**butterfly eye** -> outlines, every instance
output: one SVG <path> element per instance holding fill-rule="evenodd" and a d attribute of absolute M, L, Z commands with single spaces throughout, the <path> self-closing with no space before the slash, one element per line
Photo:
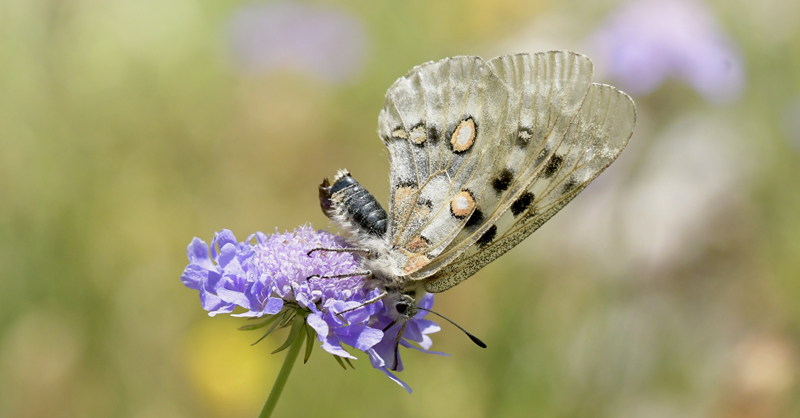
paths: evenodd
<path fill-rule="evenodd" d="M 397 311 L 400 315 L 406 315 L 410 306 L 409 305 L 408 303 L 404 302 L 398 302 L 395 307 Z"/>

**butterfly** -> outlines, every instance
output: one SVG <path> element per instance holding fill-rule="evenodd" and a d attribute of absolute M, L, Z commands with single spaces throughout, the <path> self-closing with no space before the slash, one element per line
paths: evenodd
<path fill-rule="evenodd" d="M 633 133 L 636 111 L 631 97 L 612 86 L 592 82 L 593 63 L 584 55 L 565 51 L 500 56 L 488 61 L 476 56 L 458 56 L 418 65 L 388 88 L 378 122 L 378 134 L 389 151 L 391 171 L 388 214 L 376 199 L 345 170 L 339 171 L 331 184 L 326 177 L 319 189 L 322 211 L 356 244 L 355 248 L 317 250 L 360 252 L 362 271 L 340 276 L 365 275 L 369 288 L 380 288 L 380 295 L 366 304 L 380 300 L 402 321 L 414 316 L 419 308 L 416 303 L 428 292 L 442 292 L 462 282 L 524 240 L 576 196 L 618 156 Z"/>

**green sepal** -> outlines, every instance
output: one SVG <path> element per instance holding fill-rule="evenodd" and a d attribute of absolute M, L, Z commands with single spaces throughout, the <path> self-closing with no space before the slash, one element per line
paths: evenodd
<path fill-rule="evenodd" d="M 342 359 L 340 356 L 334 355 L 333 356 L 339 364 L 344 370 L 347 370 L 347 368 L 342 360 Z"/>
<path fill-rule="evenodd" d="M 287 326 L 292 323 L 292 321 L 296 315 L 296 312 L 286 316 L 281 322 L 280 324 L 280 328 L 283 328 Z"/>
<path fill-rule="evenodd" d="M 284 311 L 273 315 L 271 315 L 263 321 L 256 323 L 245 325 L 238 328 L 240 330 L 247 331 L 262 328 L 270 324 L 275 321 L 286 312 Z"/>
<path fill-rule="evenodd" d="M 347 363 L 352 369 L 355 369 L 354 365 L 352 363 L 349 358 L 344 358 L 344 359 Z"/>
<path fill-rule="evenodd" d="M 252 346 L 258 343 L 271 334 L 271 332 L 275 330 L 278 326 L 280 322 L 281 321 L 274 321 L 272 325 L 263 336 L 259 338 L 256 342 L 252 343 L 251 346 Z M 286 316 L 286 312 L 285 311 L 282 316 Z M 276 318 L 281 315 L 275 315 L 275 320 Z"/>
<path fill-rule="evenodd" d="M 274 354 L 284 350 L 292 345 L 292 344 L 299 335 L 302 329 L 302 325 L 294 325 L 291 329 L 288 337 L 284 344 L 280 347 L 272 352 L 271 354 Z M 291 317 L 296 321 L 304 321 L 304 316 L 297 312 L 297 314 Z M 287 324 L 290 321 L 286 321 Z"/>

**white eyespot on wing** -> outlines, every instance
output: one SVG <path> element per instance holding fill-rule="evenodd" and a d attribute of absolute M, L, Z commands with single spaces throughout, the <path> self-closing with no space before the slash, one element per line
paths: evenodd
<path fill-rule="evenodd" d="M 467 190 L 465 190 L 456 194 L 450 202 L 450 210 L 452 215 L 458 219 L 462 219 L 471 214 L 476 207 L 476 203 L 471 193 Z"/>
<path fill-rule="evenodd" d="M 427 139 L 427 134 L 426 129 L 424 125 L 420 124 L 412 130 L 408 137 L 410 141 L 417 145 L 422 145 Z"/>
<path fill-rule="evenodd" d="M 390 135 L 394 138 L 407 139 L 409 136 L 407 132 L 402 128 L 399 128 L 394 130 Z"/>
<path fill-rule="evenodd" d="M 570 201 L 607 167 L 613 162 L 628 142 L 635 124 L 635 106 L 629 96 L 613 87 L 600 84 L 593 84 L 576 119 L 570 126 L 564 139 L 559 146 L 563 154 L 553 154 L 539 173 L 529 190 L 522 194 L 487 232 L 490 236 L 479 239 L 477 245 L 471 247 L 448 265 L 426 279 L 425 287 L 428 292 L 440 292 L 458 284 L 501 255 L 508 251 L 536 230 Z"/>
<path fill-rule="evenodd" d="M 460 123 L 455 130 L 450 141 L 454 151 L 459 152 L 463 152 L 469 149 L 474 142 L 476 135 L 475 123 L 472 118 L 468 118 Z"/>

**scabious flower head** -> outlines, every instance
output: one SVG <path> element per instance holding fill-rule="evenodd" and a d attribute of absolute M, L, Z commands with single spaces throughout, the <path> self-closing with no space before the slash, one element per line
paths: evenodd
<path fill-rule="evenodd" d="M 738 96 L 744 85 L 744 64 L 732 41 L 726 36 L 712 12 L 703 4 L 694 0 L 634 0 L 626 3 L 611 15 L 603 26 L 591 36 L 590 43 L 599 69 L 606 69 L 625 91 L 635 94 L 652 92 L 667 78 L 677 79 L 687 83 L 707 99 L 714 102 L 730 101 Z"/>
<path fill-rule="evenodd" d="M 338 248 L 349 247 L 347 243 L 338 236 L 322 231 L 315 231 L 309 226 L 303 226 L 292 232 L 267 236 L 261 232 L 250 235 L 244 242 L 238 242 L 231 231 L 225 230 L 216 233 L 209 246 L 197 237 L 187 246 L 189 262 L 181 278 L 185 286 L 199 291 L 202 306 L 212 316 L 222 313 L 232 313 L 237 306 L 245 311 L 234 315 L 255 318 L 301 312 L 324 350 L 340 358 L 355 359 L 341 344 L 346 344 L 368 354 L 372 364 L 410 392 L 410 388 L 388 370 L 395 362 L 395 346 L 401 325 L 397 324 L 383 331 L 395 319 L 381 300 L 364 306 L 364 302 L 380 295 L 380 289 L 368 289 L 362 276 L 335 278 L 309 278 L 315 275 L 330 276 L 352 273 L 360 270 L 358 257 L 349 252 L 316 251 L 308 255 L 313 248 Z M 437 324 L 424 318 L 427 312 L 420 310 L 416 316 L 407 321 L 400 345 L 429 353 L 442 354 L 428 351 L 433 341 L 427 335 L 440 330 Z M 429 309 L 433 303 L 433 295 L 426 295 L 418 306 Z M 397 355 L 398 371 L 402 371 L 402 363 Z M 421 348 L 411 345 L 409 341 L 417 342 Z"/>

